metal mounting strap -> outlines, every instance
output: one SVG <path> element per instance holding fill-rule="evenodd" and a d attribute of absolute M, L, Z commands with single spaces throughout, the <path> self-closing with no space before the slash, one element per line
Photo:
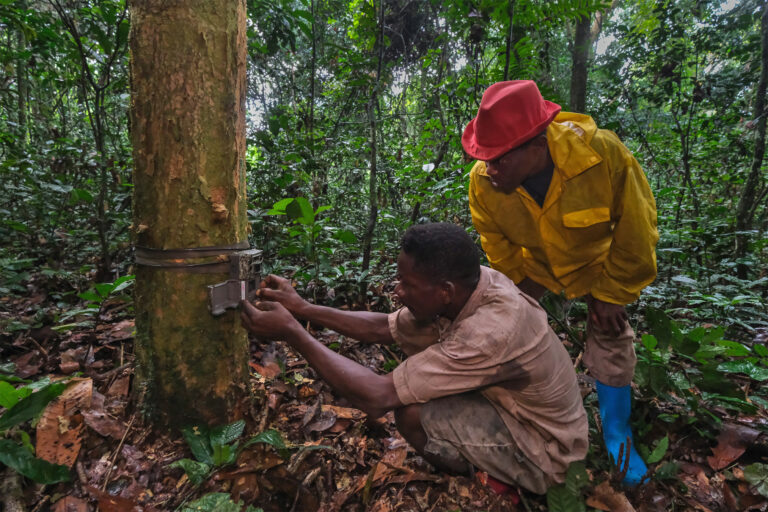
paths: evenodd
<path fill-rule="evenodd" d="M 227 256 L 250 247 L 248 242 L 241 242 L 232 245 L 188 248 L 160 249 L 135 246 L 135 263 L 142 266 L 182 271 L 192 273 L 224 273 L 229 271 L 229 258 L 223 261 L 219 260 L 215 261 L 190 263 L 182 261 L 169 261 L 173 260 L 181 260 L 195 258 L 207 258 L 219 256 Z"/>

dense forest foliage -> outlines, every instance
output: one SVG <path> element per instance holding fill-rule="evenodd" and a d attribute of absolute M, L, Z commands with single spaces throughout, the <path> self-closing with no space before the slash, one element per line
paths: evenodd
<path fill-rule="evenodd" d="M 639 336 L 636 390 L 642 398 L 636 413 L 640 450 L 656 468 L 657 493 L 666 496 L 654 510 L 685 510 L 694 501 L 715 510 L 745 510 L 768 497 L 768 392 L 762 385 L 768 378 L 768 176 L 764 159 L 768 65 L 768 4 L 760 1 L 640 0 L 631 2 L 591 0 L 411 0 L 248 0 L 247 167 L 249 225 L 252 245 L 264 251 L 264 270 L 293 277 L 302 295 L 320 304 L 388 312 L 393 308 L 391 289 L 400 234 L 414 222 L 449 221 L 473 230 L 466 199 L 471 162 L 462 151 L 460 136 L 488 85 L 504 79 L 535 79 L 545 97 L 567 110 L 589 113 L 601 127 L 615 131 L 643 165 L 657 201 L 660 239 L 657 249 L 659 275 L 629 311 Z M 132 149 L 130 145 L 129 8 L 122 0 L 0 0 L 0 355 L 3 361 L 0 384 L 18 383 L 11 374 L 30 360 L 18 358 L 40 345 L 50 364 L 20 377 L 36 377 L 41 368 L 61 373 L 66 360 L 49 358 L 51 339 L 57 353 L 76 348 L 72 336 L 100 335 L 99 326 L 131 318 L 132 250 Z M 695 493 L 698 471 L 685 481 L 682 465 L 703 462 L 727 424 L 756 432 L 732 460 L 706 468 L 722 479 L 711 502 Z M 586 306 L 550 295 L 545 302 L 553 324 L 577 358 Z M 579 510 L 569 500 L 582 496 L 583 482 L 548 498 L 550 510 Z M 0 418 L 0 438 L 19 439 L 19 426 Z M 18 403 L 0 386 L 0 411 Z M 282 386 L 298 386 L 281 365 Z M 529 497 L 528 510 L 546 503 Z M 131 355 L 120 348 L 119 366 Z M 384 369 L 397 359 L 384 354 Z M 587 467 L 608 470 L 594 459 Z M 723 499 L 734 507 L 718 508 Z"/>

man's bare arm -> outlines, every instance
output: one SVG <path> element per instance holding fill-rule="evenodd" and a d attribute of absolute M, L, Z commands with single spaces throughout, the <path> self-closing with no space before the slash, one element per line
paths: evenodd
<path fill-rule="evenodd" d="M 329 307 L 314 305 L 301 298 L 292 286 L 289 280 L 272 275 L 268 275 L 262 282 L 260 289 L 257 294 L 262 299 L 281 303 L 291 314 L 298 318 L 322 325 L 344 335 L 364 342 L 390 344 L 394 342 L 388 324 L 387 314 L 362 311 L 345 311 Z"/>
<path fill-rule="evenodd" d="M 355 406 L 373 418 L 379 417 L 388 411 L 403 406 L 396 392 L 392 375 L 379 375 L 367 368 L 333 351 L 321 343 L 304 330 L 301 326 L 281 304 L 276 302 L 261 302 L 253 305 L 243 300 L 241 318 L 244 327 L 249 331 L 261 337 L 284 339 L 303 356 L 320 377 Z"/>

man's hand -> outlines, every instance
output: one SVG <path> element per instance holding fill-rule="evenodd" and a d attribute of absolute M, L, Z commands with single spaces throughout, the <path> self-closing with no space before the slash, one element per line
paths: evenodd
<path fill-rule="evenodd" d="M 528 295 L 537 301 L 541 299 L 541 298 L 547 290 L 547 288 L 526 276 L 521 282 L 517 284 L 518 288 L 524 293 Z"/>
<path fill-rule="evenodd" d="M 589 295 L 587 299 L 589 318 L 598 329 L 609 332 L 612 336 L 617 336 L 624 330 L 625 324 L 628 318 L 625 307 L 623 305 L 608 303 Z"/>
<path fill-rule="evenodd" d="M 290 280 L 269 274 L 261 283 L 256 295 L 258 297 L 268 301 L 278 302 L 290 312 L 298 315 L 301 310 L 307 303 L 302 299 L 291 285 Z"/>
<path fill-rule="evenodd" d="M 279 339 L 289 341 L 295 334 L 297 330 L 301 331 L 302 327 L 286 308 L 279 303 L 275 302 L 258 302 L 254 305 L 247 301 L 241 301 L 241 319 L 243 327 L 252 333 L 260 337 L 271 339 Z"/>

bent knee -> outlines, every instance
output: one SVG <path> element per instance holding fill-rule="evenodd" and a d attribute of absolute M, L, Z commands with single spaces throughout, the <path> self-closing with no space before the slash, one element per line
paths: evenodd
<path fill-rule="evenodd" d="M 396 425 L 401 432 L 405 429 L 409 430 L 419 427 L 417 428 L 422 429 L 420 416 L 421 404 L 411 404 L 395 409 L 394 413 Z"/>

